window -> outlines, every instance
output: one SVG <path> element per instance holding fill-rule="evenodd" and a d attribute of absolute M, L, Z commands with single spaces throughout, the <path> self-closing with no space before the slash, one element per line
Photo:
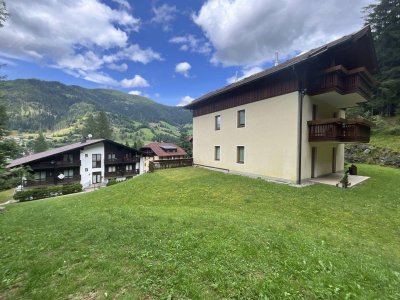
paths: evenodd
<path fill-rule="evenodd" d="M 64 170 L 63 173 L 66 179 L 67 178 L 72 178 L 73 176 L 73 169 L 67 169 L 69 170 Z"/>
<path fill-rule="evenodd" d="M 37 181 L 46 181 L 46 172 L 44 171 L 38 171 L 40 172 L 35 172 L 34 175 L 34 179 Z"/>
<path fill-rule="evenodd" d="M 92 184 L 101 183 L 101 172 L 94 172 L 92 175 Z"/>
<path fill-rule="evenodd" d="M 245 110 L 239 110 L 237 116 L 237 120 L 238 128 L 243 127 L 245 127 Z"/>
<path fill-rule="evenodd" d="M 133 166 L 131 165 L 126 165 L 126 171 L 132 171 L 133 170 Z"/>
<path fill-rule="evenodd" d="M 220 146 L 215 146 L 215 150 L 214 155 L 216 161 L 219 161 L 220 159 Z"/>
<path fill-rule="evenodd" d="M 115 160 L 116 158 L 116 154 L 114 153 L 109 153 L 107 157 L 109 161 L 110 160 Z"/>
<path fill-rule="evenodd" d="M 101 154 L 92 154 L 92 168 L 101 168 Z"/>
<path fill-rule="evenodd" d="M 238 146 L 237 149 L 237 163 L 244 163 L 244 157 L 245 147 L 243 146 Z"/>
<path fill-rule="evenodd" d="M 215 117 L 215 130 L 220 130 L 221 126 L 221 117 L 222 116 L 218 115 L 216 116 Z"/>
<path fill-rule="evenodd" d="M 116 172 L 116 167 L 114 166 L 108 166 L 108 172 L 113 173 L 111 172 Z"/>
<path fill-rule="evenodd" d="M 73 162 L 73 155 L 71 154 L 64 154 L 63 157 L 63 161 L 66 162 Z"/>
<path fill-rule="evenodd" d="M 85 154 L 85 157 L 88 157 L 88 154 Z"/>
<path fill-rule="evenodd" d="M 85 168 L 85 172 L 88 172 L 88 168 Z"/>

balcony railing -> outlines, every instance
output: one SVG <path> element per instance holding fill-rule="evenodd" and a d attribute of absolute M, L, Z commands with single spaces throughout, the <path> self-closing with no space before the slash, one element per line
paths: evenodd
<path fill-rule="evenodd" d="M 78 167 L 81 165 L 81 161 L 79 160 L 75 160 L 73 161 L 53 161 L 43 162 L 33 163 L 31 166 L 32 169 L 44 169 L 63 168 L 74 167 Z"/>
<path fill-rule="evenodd" d="M 123 171 L 109 172 L 105 172 L 105 177 L 107 178 L 114 177 L 118 177 L 133 176 L 137 175 L 141 172 L 140 171 L 139 169 L 132 169 L 134 170 L 125 171 L 127 170 Z"/>
<path fill-rule="evenodd" d="M 105 160 L 105 164 L 126 164 L 139 162 L 139 157 L 125 157 L 123 158 L 118 158 L 110 159 L 106 158 Z"/>
<path fill-rule="evenodd" d="M 361 118 L 355 119 L 332 118 L 330 119 L 325 119 L 312 121 L 308 121 L 309 133 L 309 142 L 324 142 L 328 141 L 344 143 L 368 143 L 370 139 L 371 127 L 374 127 L 373 123 L 370 122 Z"/>
<path fill-rule="evenodd" d="M 308 90 L 308 94 L 311 96 L 325 93 L 335 91 L 343 95 L 353 93 L 358 93 L 366 99 L 370 98 L 372 94 L 372 90 L 376 83 L 375 79 L 370 74 L 366 68 L 362 67 L 348 70 L 341 65 L 338 65 L 325 70 L 312 81 Z"/>
<path fill-rule="evenodd" d="M 42 180 L 27 180 L 24 185 L 24 186 L 29 187 L 43 186 L 54 185 L 61 185 L 76 182 L 80 182 L 81 178 L 81 176 L 79 175 L 75 175 L 71 177 L 65 177 L 64 179 L 54 178 L 53 177 L 44 179 Z"/>

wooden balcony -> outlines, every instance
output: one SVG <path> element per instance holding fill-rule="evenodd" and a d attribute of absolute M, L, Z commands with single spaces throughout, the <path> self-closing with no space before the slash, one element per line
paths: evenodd
<path fill-rule="evenodd" d="M 73 177 L 66 177 L 62 180 L 58 178 L 49 177 L 43 180 L 27 180 L 24 184 L 25 187 L 37 187 L 42 186 L 61 185 L 71 183 L 80 182 L 82 176 L 78 175 L 74 175 Z"/>
<path fill-rule="evenodd" d="M 80 160 L 77 160 L 73 161 L 50 161 L 34 163 L 30 167 L 34 170 L 48 169 L 63 168 L 78 167 L 81 165 L 81 161 Z"/>
<path fill-rule="evenodd" d="M 137 162 L 139 162 L 140 157 L 124 157 L 124 158 L 106 159 L 105 158 L 105 163 L 106 165 L 121 164 L 133 164 Z"/>
<path fill-rule="evenodd" d="M 138 169 L 132 169 L 134 170 L 125 171 L 127 170 L 123 171 L 109 172 L 105 172 L 105 176 L 106 178 L 119 177 L 134 176 L 139 174 L 140 170 Z"/>
<path fill-rule="evenodd" d="M 342 65 L 338 65 L 325 70 L 318 75 L 310 82 L 310 86 L 307 93 L 311 96 L 322 94 L 334 91 L 342 95 L 357 93 L 366 99 L 370 99 L 372 94 L 372 88 L 376 85 L 376 81 L 370 74 L 366 68 L 362 67 L 348 70 Z"/>
<path fill-rule="evenodd" d="M 309 133 L 309 142 L 328 142 L 351 143 L 368 143 L 370 140 L 371 128 L 375 125 L 368 121 L 361 118 L 355 119 L 332 118 L 330 119 L 325 119 L 312 121 L 308 121 Z"/>

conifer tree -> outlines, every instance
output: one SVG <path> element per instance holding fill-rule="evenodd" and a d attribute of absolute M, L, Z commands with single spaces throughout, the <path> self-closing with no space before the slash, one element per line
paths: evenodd
<path fill-rule="evenodd" d="M 109 139 L 113 138 L 112 137 L 112 131 L 110 123 L 105 112 L 103 111 L 101 111 L 95 119 L 95 123 L 97 131 L 96 136 L 96 138 Z"/>
<path fill-rule="evenodd" d="M 34 152 L 37 153 L 41 152 L 46 151 L 49 147 L 44 136 L 42 132 L 41 131 L 39 135 L 37 138 L 34 142 L 33 147 Z"/>

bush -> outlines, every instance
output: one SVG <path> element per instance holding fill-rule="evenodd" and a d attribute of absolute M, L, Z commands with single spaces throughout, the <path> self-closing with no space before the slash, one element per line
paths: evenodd
<path fill-rule="evenodd" d="M 82 185 L 79 183 L 71 183 L 73 184 L 68 184 L 60 186 L 55 186 L 35 188 L 27 190 L 16 192 L 14 195 L 14 199 L 21 202 L 34 200 L 69 194 L 80 192 L 82 191 Z"/>
<path fill-rule="evenodd" d="M 106 186 L 110 186 L 126 181 L 126 179 L 123 180 L 109 179 L 106 185 Z"/>

